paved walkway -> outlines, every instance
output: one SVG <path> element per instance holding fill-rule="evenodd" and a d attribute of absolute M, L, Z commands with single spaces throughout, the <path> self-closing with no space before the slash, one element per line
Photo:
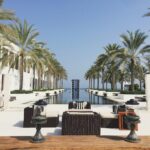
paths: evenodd
<path fill-rule="evenodd" d="M 23 128 L 23 115 L 24 117 L 22 106 L 21 109 L 15 110 L 17 109 L 13 108 L 3 111 L 0 112 L 0 136 L 30 136 L 34 135 L 35 131 L 35 128 Z M 60 124 L 58 127 L 54 128 L 44 128 L 42 129 L 42 133 L 45 135 L 61 135 L 61 117 L 62 113 L 68 109 L 68 105 L 66 104 L 50 104 L 48 107 L 49 111 L 56 112 L 58 112 L 60 116 Z M 136 108 L 136 112 L 140 115 L 141 121 L 141 122 L 139 125 L 139 129 L 137 132 L 138 135 L 150 135 L 150 127 L 149 129 L 150 121 L 150 113 L 143 109 L 144 105 L 143 103 L 142 110 L 140 106 Z M 118 135 L 118 136 L 122 135 L 126 136 L 129 132 L 128 130 L 124 130 L 103 128 L 101 130 L 101 135 Z M 92 110 L 98 112 L 102 112 L 100 111 L 107 112 L 112 112 L 112 105 L 92 105 Z"/>

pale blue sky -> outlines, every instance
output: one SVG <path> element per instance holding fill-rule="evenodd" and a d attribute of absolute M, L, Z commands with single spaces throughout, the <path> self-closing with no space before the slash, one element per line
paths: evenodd
<path fill-rule="evenodd" d="M 66 69 L 68 73 L 68 80 L 65 84 L 66 87 L 71 87 L 71 79 L 76 78 L 81 79 L 81 87 L 86 87 L 88 82 L 84 80 L 84 75 L 88 68 L 92 65 L 95 60 L 97 56 L 103 52 L 103 47 L 109 43 L 115 42 L 121 44 L 119 35 L 126 32 L 127 30 L 134 31 L 137 29 L 140 29 L 150 35 L 150 17 L 142 17 L 143 14 L 147 12 L 150 5 L 150 1 L 146 0 L 5 0 L 4 7 L 9 8 L 15 10 L 17 16 L 22 20 L 26 19 L 30 24 L 34 24 L 36 29 L 41 33 L 38 40 L 43 41 L 47 43 L 49 48 L 55 53 L 57 58 Z M 146 41 L 150 43 L 150 38 Z"/>

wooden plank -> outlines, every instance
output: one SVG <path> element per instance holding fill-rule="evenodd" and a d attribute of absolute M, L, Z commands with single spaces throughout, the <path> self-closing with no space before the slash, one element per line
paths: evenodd
<path fill-rule="evenodd" d="M 0 137 L 0 150 L 24 150 L 24 149 L 28 150 L 32 149 L 41 150 L 39 149 L 46 150 L 48 149 L 53 150 L 150 150 L 150 137 L 148 136 L 143 136 L 139 138 L 141 138 L 141 142 L 139 143 L 129 143 L 125 141 L 124 142 L 124 137 L 110 136 L 103 136 L 99 137 L 95 136 L 48 136 L 47 138 L 46 136 L 46 141 L 42 143 L 32 143 L 31 141 L 31 137 Z"/>

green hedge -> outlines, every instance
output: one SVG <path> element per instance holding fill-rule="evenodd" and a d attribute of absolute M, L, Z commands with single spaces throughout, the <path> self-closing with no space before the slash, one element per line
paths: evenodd
<path fill-rule="evenodd" d="M 122 91 L 119 93 L 124 94 L 145 94 L 145 91 Z"/>
<path fill-rule="evenodd" d="M 55 89 L 34 89 L 36 90 L 32 90 L 37 92 L 40 91 L 44 91 L 53 90 Z"/>
<path fill-rule="evenodd" d="M 120 90 L 115 90 L 107 89 L 106 92 L 120 92 Z"/>
<path fill-rule="evenodd" d="M 12 93 L 10 94 L 26 94 L 33 93 L 33 91 L 27 90 L 14 90 L 10 92 Z"/>
<path fill-rule="evenodd" d="M 116 90 L 106 89 L 108 90 L 104 89 L 99 89 L 95 88 L 91 90 L 105 91 L 108 92 L 120 92 L 120 90 Z"/>

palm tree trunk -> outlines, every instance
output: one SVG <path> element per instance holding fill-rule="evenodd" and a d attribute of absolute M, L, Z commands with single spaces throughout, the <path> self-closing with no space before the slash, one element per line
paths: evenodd
<path fill-rule="evenodd" d="M 99 89 L 99 75 L 97 78 L 97 89 Z"/>
<path fill-rule="evenodd" d="M 95 89 L 95 76 L 93 79 L 93 89 Z"/>
<path fill-rule="evenodd" d="M 121 91 L 125 90 L 124 89 L 123 84 L 124 80 L 124 76 L 125 75 L 121 74 Z"/>
<path fill-rule="evenodd" d="M 22 90 L 23 88 L 23 74 L 24 72 L 23 67 L 24 69 L 23 62 L 23 54 L 20 55 L 19 68 L 20 79 L 19 86 L 19 90 Z"/>
<path fill-rule="evenodd" d="M 92 89 L 93 88 L 92 85 L 92 78 L 90 78 L 91 84 L 90 88 Z"/>
<path fill-rule="evenodd" d="M 134 91 L 134 62 L 131 58 L 131 90 Z"/>
<path fill-rule="evenodd" d="M 142 92 L 142 80 L 140 80 L 140 89 Z"/>
<path fill-rule="evenodd" d="M 32 87 L 34 91 L 35 87 L 35 64 L 33 67 L 33 87 Z"/>
<path fill-rule="evenodd" d="M 38 89 L 42 88 L 41 87 L 41 74 L 39 70 L 38 72 Z"/>
<path fill-rule="evenodd" d="M 108 82 L 106 80 L 106 91 L 108 88 Z"/>
<path fill-rule="evenodd" d="M 112 84 L 111 82 L 112 86 L 111 85 L 113 91 L 114 89 L 115 91 L 115 74 L 116 73 L 112 72 Z"/>
<path fill-rule="evenodd" d="M 58 78 L 56 76 L 55 81 L 55 87 L 57 90 L 58 86 Z"/>
<path fill-rule="evenodd" d="M 102 76 L 101 80 L 102 84 L 102 89 L 104 89 L 104 71 L 102 69 Z"/>
<path fill-rule="evenodd" d="M 42 90 L 43 88 L 43 73 L 41 73 L 41 81 L 40 82 Z"/>
<path fill-rule="evenodd" d="M 64 88 L 63 85 L 63 78 L 62 81 L 62 88 Z"/>
<path fill-rule="evenodd" d="M 104 89 L 104 82 L 102 78 L 102 89 Z"/>
<path fill-rule="evenodd" d="M 123 91 L 124 90 L 123 83 L 125 81 L 121 80 L 121 91 Z"/>
<path fill-rule="evenodd" d="M 54 74 L 53 79 L 53 89 L 56 89 L 56 78 Z"/>
<path fill-rule="evenodd" d="M 52 81 L 52 76 L 50 74 L 49 76 L 49 88 L 52 89 L 52 82 L 51 79 Z"/>

